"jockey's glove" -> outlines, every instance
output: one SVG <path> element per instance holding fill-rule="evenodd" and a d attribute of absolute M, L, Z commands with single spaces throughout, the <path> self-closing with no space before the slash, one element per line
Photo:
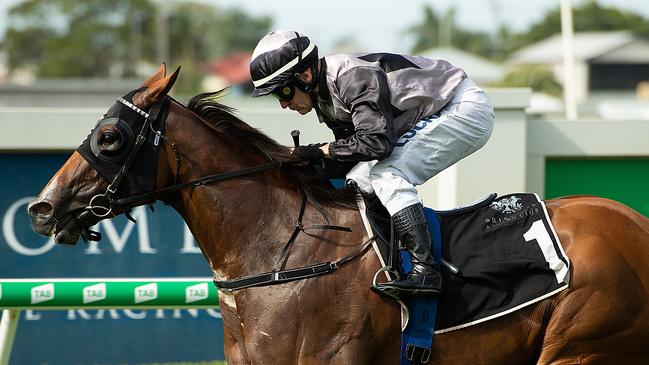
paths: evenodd
<path fill-rule="evenodd" d="M 314 144 L 310 144 L 305 146 L 299 146 L 293 151 L 293 155 L 294 155 L 303 160 L 314 162 L 317 162 L 324 159 L 324 152 L 319 148 L 323 145 L 318 143 Z"/>

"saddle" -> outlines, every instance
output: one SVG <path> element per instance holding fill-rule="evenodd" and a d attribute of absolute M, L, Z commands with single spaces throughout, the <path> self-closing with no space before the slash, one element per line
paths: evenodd
<path fill-rule="evenodd" d="M 502 316 L 551 296 L 567 288 L 569 280 L 569 262 L 554 231 L 544 204 L 536 194 L 520 193 L 499 197 L 495 194 L 490 194 L 470 204 L 453 210 L 437 211 L 425 208 L 433 243 L 432 251 L 442 269 L 443 283 L 442 293 L 437 299 L 410 297 L 400 302 L 405 313 L 402 337 L 402 364 L 417 364 L 427 362 L 432 344 L 433 333 L 443 333 L 474 325 Z M 375 276 L 374 281 L 379 280 L 381 272 L 405 274 L 409 271 L 410 261 L 405 250 L 399 249 L 390 253 L 390 242 L 393 238 L 389 216 L 376 197 L 365 196 L 361 208 L 366 218 L 366 228 L 378 238 L 375 249 L 384 267 Z"/>
<path fill-rule="evenodd" d="M 390 251 L 397 246 L 389 244 L 395 239 L 390 214 L 380 201 L 376 195 L 361 194 L 365 209 L 365 213 L 371 233 L 377 238 L 378 249 L 380 257 L 385 264 L 386 271 L 394 273 L 407 273 L 410 269 L 410 261 L 406 259 L 407 252 L 401 251 L 405 249 L 401 244 L 397 250 Z M 429 218 L 429 224 L 433 230 L 435 227 L 438 216 L 455 216 L 469 213 L 492 203 L 497 197 L 497 193 L 491 193 L 486 195 L 475 201 L 466 205 L 450 210 L 439 210 L 435 211 L 425 207 L 427 216 L 432 215 L 437 217 L 431 222 Z M 442 258 L 442 260 L 437 259 L 444 268 L 454 274 L 459 275 L 459 269 L 449 262 Z M 400 257 L 400 261 L 394 258 Z"/>

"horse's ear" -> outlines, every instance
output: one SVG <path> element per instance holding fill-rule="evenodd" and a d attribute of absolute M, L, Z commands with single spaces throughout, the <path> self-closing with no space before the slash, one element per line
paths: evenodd
<path fill-rule="evenodd" d="M 146 108 L 157 101 L 166 96 L 169 91 L 175 82 L 180 70 L 179 66 L 173 73 L 156 81 L 144 90 L 138 93 L 133 96 L 133 103 L 141 108 Z"/>
<path fill-rule="evenodd" d="M 148 87 L 152 85 L 155 82 L 166 76 L 166 64 L 162 63 L 157 72 L 152 76 L 148 79 L 142 83 L 140 87 Z"/>

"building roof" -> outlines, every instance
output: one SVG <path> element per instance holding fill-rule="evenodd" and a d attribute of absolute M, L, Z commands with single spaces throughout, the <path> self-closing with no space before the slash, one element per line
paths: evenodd
<path fill-rule="evenodd" d="M 632 33 L 625 31 L 610 31 L 608 32 L 578 32 L 574 34 L 574 54 L 576 62 L 603 63 L 613 62 L 618 63 L 649 63 L 649 42 L 635 37 Z M 521 49 L 510 56 L 510 62 L 515 63 L 551 64 L 563 62 L 563 44 L 561 34 L 557 34 Z"/>
<path fill-rule="evenodd" d="M 231 85 L 236 85 L 246 83 L 251 81 L 249 67 L 251 56 L 251 52 L 236 52 L 206 64 L 205 68 L 208 73 L 214 75 L 221 77 L 226 80 L 227 83 Z"/>
<path fill-rule="evenodd" d="M 456 48 L 450 48 L 443 47 L 426 50 L 418 54 L 428 58 L 446 60 L 455 66 L 464 69 L 469 77 L 478 83 L 489 83 L 498 81 L 503 77 L 504 73 L 503 67 L 477 55 L 460 50 Z"/>

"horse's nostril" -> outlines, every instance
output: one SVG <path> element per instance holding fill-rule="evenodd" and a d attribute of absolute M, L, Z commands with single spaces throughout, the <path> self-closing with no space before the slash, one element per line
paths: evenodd
<path fill-rule="evenodd" d="M 29 215 L 33 217 L 47 215 L 52 213 L 53 208 L 51 204 L 47 202 L 43 201 L 39 201 L 41 202 L 34 202 L 29 205 L 28 210 Z"/>

